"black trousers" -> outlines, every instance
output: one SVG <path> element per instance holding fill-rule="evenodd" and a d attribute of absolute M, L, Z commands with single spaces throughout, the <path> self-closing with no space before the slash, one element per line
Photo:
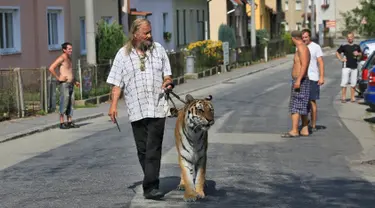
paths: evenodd
<path fill-rule="evenodd" d="M 143 187 L 144 193 L 150 192 L 153 189 L 159 189 L 159 177 L 161 161 L 162 147 L 163 138 L 164 134 L 165 122 L 166 118 L 146 118 L 141 120 L 137 121 L 131 123 L 133 131 L 135 142 L 137 148 L 138 158 L 142 168 L 144 175 L 143 183 Z"/>

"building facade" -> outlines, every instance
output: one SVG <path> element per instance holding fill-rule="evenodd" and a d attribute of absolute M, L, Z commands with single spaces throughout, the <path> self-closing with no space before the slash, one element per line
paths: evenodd
<path fill-rule="evenodd" d="M 71 14 L 70 9 L 69 0 L 0 0 L 0 26 L 2 31 L 0 45 L 0 69 L 17 67 L 26 68 L 38 68 L 44 66 L 48 67 L 61 52 L 61 44 L 67 40 L 71 40 L 70 19 Z"/>
<path fill-rule="evenodd" d="M 86 33 L 85 10 L 85 0 L 70 0 L 71 20 L 70 26 L 71 28 L 71 41 L 73 45 L 73 49 L 72 60 L 76 64 L 78 59 L 84 60 L 86 56 Z M 118 0 L 105 0 L 107 1 L 99 0 L 94 0 L 94 22 L 97 23 L 101 20 L 103 20 L 110 24 L 114 22 L 120 23 L 118 10 L 119 9 Z M 95 32 L 98 26 L 95 23 Z"/>

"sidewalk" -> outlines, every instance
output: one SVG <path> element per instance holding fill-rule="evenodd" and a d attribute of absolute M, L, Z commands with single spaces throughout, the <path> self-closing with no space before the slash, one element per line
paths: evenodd
<path fill-rule="evenodd" d="M 363 99 L 358 100 L 357 103 L 348 103 L 342 104 L 340 100 L 340 94 L 338 94 L 334 102 L 334 106 L 341 120 L 346 127 L 357 137 L 360 144 L 363 150 L 359 156 L 356 160 L 364 161 L 375 160 L 375 112 L 371 112 L 368 106 L 364 104 Z"/>
<path fill-rule="evenodd" d="M 224 81 L 227 81 L 263 71 L 288 62 L 292 62 L 292 55 L 288 55 L 288 56 L 270 61 L 266 63 L 261 63 L 245 67 L 234 69 L 230 72 L 215 75 L 194 80 L 188 80 L 184 83 L 175 87 L 174 92 L 181 96 L 188 93 L 212 86 Z M 51 129 L 59 127 L 59 115 L 56 113 L 52 113 L 44 116 L 37 116 L 12 120 L 8 121 L 0 122 L 0 143 L 26 136 L 32 134 L 45 131 Z M 109 107 L 109 103 L 101 103 L 97 107 L 89 108 L 75 109 L 73 117 L 74 121 L 77 122 L 92 119 L 106 115 Z"/>

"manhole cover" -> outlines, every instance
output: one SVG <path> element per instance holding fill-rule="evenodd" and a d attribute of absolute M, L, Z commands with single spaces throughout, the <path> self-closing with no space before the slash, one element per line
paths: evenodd
<path fill-rule="evenodd" d="M 362 161 L 361 164 L 375 165 L 375 160 L 369 160 L 367 161 Z"/>

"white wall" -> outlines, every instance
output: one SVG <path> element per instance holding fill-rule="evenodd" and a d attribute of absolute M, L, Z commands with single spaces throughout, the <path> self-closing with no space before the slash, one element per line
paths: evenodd
<path fill-rule="evenodd" d="M 134 8 L 138 11 L 152 12 L 152 15 L 146 18 L 151 21 L 152 27 L 152 33 L 154 41 L 158 42 L 164 46 L 168 50 L 174 49 L 174 41 L 173 41 L 175 33 L 173 31 L 173 22 L 172 18 L 173 18 L 172 0 L 130 0 L 130 8 Z M 167 17 L 166 26 L 167 31 L 172 33 L 172 38 L 170 42 L 165 42 L 163 36 L 163 13 L 168 13 Z"/>
<path fill-rule="evenodd" d="M 319 24 L 323 24 L 323 20 L 336 20 L 336 16 L 337 14 L 335 12 L 336 2 L 335 0 L 331 0 L 330 3 L 329 7 L 326 9 L 321 8 L 322 2 L 321 0 L 315 0 L 316 8 L 317 11 L 316 12 L 317 16 L 316 17 L 317 22 L 316 23 L 316 31 L 319 31 Z M 330 35 L 333 36 L 334 36 L 336 29 L 337 28 L 330 28 Z"/>

